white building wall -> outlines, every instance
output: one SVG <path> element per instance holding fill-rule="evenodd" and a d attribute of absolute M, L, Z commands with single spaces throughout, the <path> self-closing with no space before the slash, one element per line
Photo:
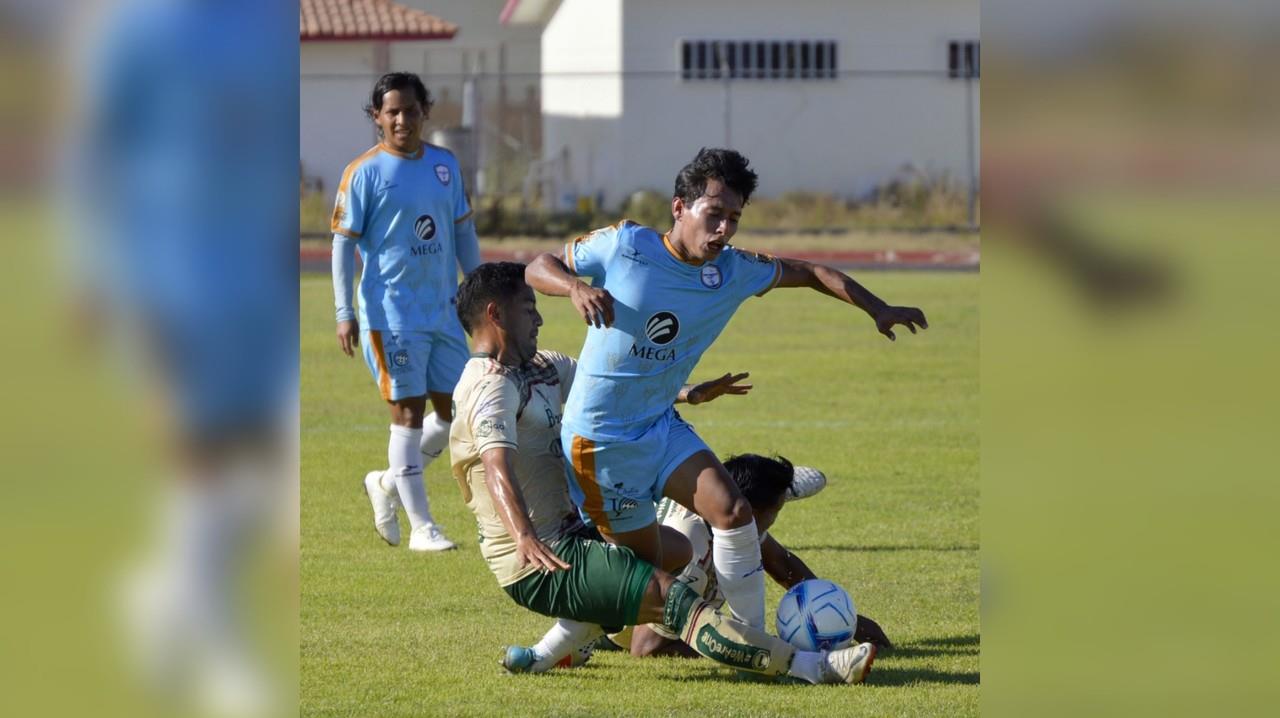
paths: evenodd
<path fill-rule="evenodd" d="M 543 156 L 548 160 L 546 169 L 552 180 L 553 205 L 563 209 L 578 195 L 594 195 L 620 186 L 624 181 L 622 170 L 623 63 L 622 46 L 623 0 L 564 0 L 542 33 L 542 56 Z"/>
<path fill-rule="evenodd" d="M 976 145 L 977 83 L 973 87 L 974 125 L 966 122 L 966 82 L 946 78 L 947 41 L 979 39 L 978 0 L 792 0 L 739 0 L 730 6 L 708 0 L 623 0 L 623 62 L 627 70 L 616 134 L 601 128 L 598 137 L 577 136 L 572 150 L 599 158 L 594 175 L 612 206 L 639 188 L 670 192 L 674 174 L 702 146 L 734 146 L 749 157 L 761 176 L 762 197 L 801 189 L 856 197 L 889 178 L 906 163 L 967 182 L 970 132 Z M 727 88 L 719 81 L 680 81 L 678 43 L 681 39 L 828 39 L 837 41 L 841 71 L 932 70 L 937 76 L 859 75 L 824 81 L 776 80 L 733 81 Z M 544 59 L 575 36 L 544 37 Z M 546 152 L 553 151 L 556 118 L 546 117 Z M 599 146 L 612 141 L 613 150 Z"/>
<path fill-rule="evenodd" d="M 322 43 L 302 43 L 300 49 L 299 127 L 300 157 L 304 177 L 320 177 L 325 194 L 334 195 L 344 166 L 377 141 L 373 126 L 362 111 L 377 75 L 374 71 L 374 55 L 372 42 L 326 42 Z"/>

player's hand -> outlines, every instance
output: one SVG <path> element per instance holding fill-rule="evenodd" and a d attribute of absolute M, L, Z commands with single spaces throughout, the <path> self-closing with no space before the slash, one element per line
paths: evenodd
<path fill-rule="evenodd" d="M 692 405 L 709 402 L 723 395 L 746 395 L 754 386 L 750 384 L 737 383 L 749 377 L 749 373 L 732 374 L 728 373 L 716 379 L 698 384 L 690 388 L 686 393 L 686 402 Z"/>
<path fill-rule="evenodd" d="M 550 573 L 571 568 L 571 565 L 565 562 L 559 557 L 547 546 L 536 537 L 530 536 L 519 539 L 517 543 L 517 555 L 519 566 L 532 565 L 544 573 Z"/>
<path fill-rule="evenodd" d="M 853 639 L 858 643 L 869 642 L 882 649 L 892 649 L 893 645 L 878 623 L 864 615 L 858 615 Z"/>
<path fill-rule="evenodd" d="M 912 307 L 902 307 L 885 305 L 874 316 L 877 330 L 891 340 L 896 340 L 892 327 L 896 325 L 906 326 L 914 335 L 917 331 L 917 325 L 922 329 L 927 329 L 928 325 L 924 314 L 920 309 Z"/>
<path fill-rule="evenodd" d="M 355 349 L 358 345 L 359 339 L 359 328 L 357 320 L 338 321 L 336 333 L 339 345 L 343 352 L 349 357 L 354 356 Z"/>
<path fill-rule="evenodd" d="M 587 324 L 599 328 L 612 326 L 614 321 L 613 297 L 608 291 L 575 281 L 569 295 L 572 302 Z"/>

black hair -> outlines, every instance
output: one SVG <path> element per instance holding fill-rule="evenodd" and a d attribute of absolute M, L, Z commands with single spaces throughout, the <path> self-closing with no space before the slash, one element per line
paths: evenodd
<path fill-rule="evenodd" d="M 724 462 L 724 466 L 747 500 L 756 509 L 761 509 L 775 505 L 792 486 L 794 479 L 794 467 L 790 461 L 781 456 L 767 457 L 754 454 L 742 454 L 730 458 Z"/>
<path fill-rule="evenodd" d="M 465 277 L 458 289 L 456 296 L 456 312 L 465 331 L 471 336 L 473 329 L 473 322 L 491 301 L 503 302 L 516 295 L 525 285 L 525 264 L 514 262 L 491 262 L 480 265 Z"/>
<path fill-rule="evenodd" d="M 376 115 L 382 108 L 384 95 L 389 92 L 411 89 L 422 106 L 425 113 L 434 104 L 429 92 L 418 75 L 406 72 L 393 72 L 385 74 L 379 78 L 372 91 L 369 104 L 364 107 L 365 112 L 371 116 Z"/>
<path fill-rule="evenodd" d="M 741 196 L 745 206 L 758 184 L 757 174 L 748 167 L 749 161 L 742 154 L 730 149 L 710 149 L 703 147 L 692 161 L 681 169 L 676 178 L 673 197 L 679 197 L 687 204 L 691 204 L 704 194 L 708 180 L 715 179 L 723 183 Z"/>

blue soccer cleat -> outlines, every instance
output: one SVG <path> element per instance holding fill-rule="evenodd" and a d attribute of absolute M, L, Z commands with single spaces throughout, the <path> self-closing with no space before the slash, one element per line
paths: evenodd
<path fill-rule="evenodd" d="M 529 672 L 537 659 L 537 655 L 531 648 L 520 646 L 509 646 L 505 650 L 501 665 L 508 673 L 515 674 Z"/>

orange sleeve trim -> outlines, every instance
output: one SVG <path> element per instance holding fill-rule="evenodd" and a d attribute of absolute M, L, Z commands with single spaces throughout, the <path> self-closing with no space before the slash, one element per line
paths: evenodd
<path fill-rule="evenodd" d="M 774 276 L 769 286 L 754 296 L 760 297 L 763 296 L 777 286 L 780 281 L 782 273 L 782 266 L 780 261 L 776 258 L 774 258 L 774 267 L 775 269 Z"/>
<path fill-rule="evenodd" d="M 596 525 L 602 535 L 608 536 L 613 534 L 607 515 L 604 510 L 604 500 L 596 478 L 596 470 L 594 458 L 595 447 L 593 440 L 574 435 L 571 450 L 572 464 L 576 480 L 584 495 L 583 509 Z"/>
<path fill-rule="evenodd" d="M 585 240 L 586 234 L 573 240 L 572 242 L 566 243 L 564 250 L 565 262 L 569 269 L 576 274 L 576 268 L 574 258 L 574 248 L 576 244 Z"/>
<path fill-rule="evenodd" d="M 380 331 L 376 330 L 369 330 L 370 346 L 374 353 L 377 368 L 379 392 L 385 401 L 392 401 L 391 390 L 391 380 L 387 365 L 384 347 L 382 341 Z"/>
<path fill-rule="evenodd" d="M 352 178 L 357 170 L 365 160 L 376 154 L 379 150 L 377 145 L 355 159 L 345 168 L 338 187 L 338 197 L 344 197 L 348 191 Z M 331 231 L 358 239 L 362 236 L 359 231 L 347 230 L 340 227 L 340 219 L 346 215 L 345 209 L 340 202 L 335 207 L 331 223 Z"/>

